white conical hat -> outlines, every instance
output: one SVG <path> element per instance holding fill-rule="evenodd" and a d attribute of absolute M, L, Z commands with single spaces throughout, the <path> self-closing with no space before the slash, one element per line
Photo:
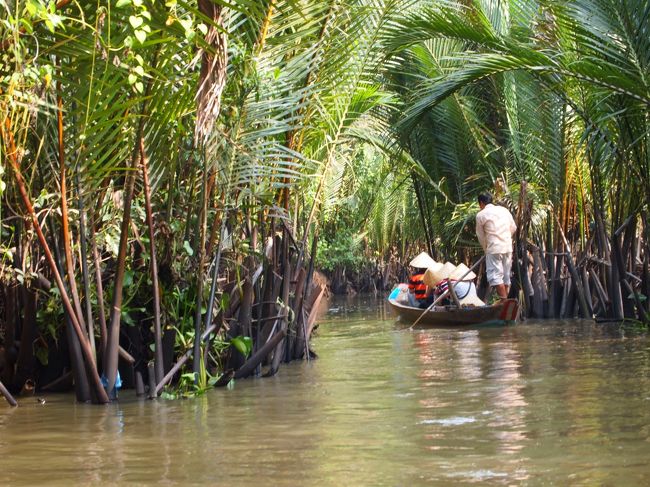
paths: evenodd
<path fill-rule="evenodd" d="M 473 282 L 469 283 L 463 281 L 465 285 L 469 285 L 470 289 L 464 298 L 460 299 L 460 304 L 462 305 L 485 306 L 485 303 L 477 296 L 475 284 Z"/>
<path fill-rule="evenodd" d="M 430 276 L 432 281 L 433 281 L 433 285 L 437 284 L 442 281 L 450 277 L 453 270 L 455 270 L 456 266 L 449 262 L 444 263 L 446 264 L 433 268 Z"/>
<path fill-rule="evenodd" d="M 457 280 L 463 279 L 463 281 L 469 281 L 474 279 L 478 276 L 473 272 L 469 272 L 465 277 L 465 274 L 470 270 L 463 262 L 455 268 L 449 277 L 450 279 Z"/>
<path fill-rule="evenodd" d="M 424 251 L 417 256 L 413 259 L 411 261 L 409 265 L 416 268 L 421 268 L 426 269 L 434 266 L 438 263 Z"/>
<path fill-rule="evenodd" d="M 440 282 L 435 280 L 435 273 L 445 265 L 441 263 L 437 263 L 427 269 L 423 277 L 423 283 L 432 288 Z"/>

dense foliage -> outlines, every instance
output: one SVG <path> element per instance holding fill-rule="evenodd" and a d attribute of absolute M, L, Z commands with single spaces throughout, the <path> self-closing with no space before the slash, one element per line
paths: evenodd
<path fill-rule="evenodd" d="M 290 268 L 305 268 L 312 257 L 346 289 L 350 272 L 365 289 L 382 289 L 400 276 L 405 259 L 423 247 L 440 259 L 469 260 L 480 251 L 473 230 L 476 194 L 489 189 L 517 215 L 521 286 L 529 297 L 542 284 L 525 282 L 536 249 L 578 253 L 588 277 L 587 261 L 602 266 L 600 281 L 609 294 L 599 300 L 603 313 L 646 317 L 642 298 L 649 293 L 646 216 L 650 195 L 649 119 L 650 7 L 648 0 L 490 0 L 421 2 L 416 0 L 212 0 L 184 1 L 120 0 L 85 2 L 38 0 L 0 1 L 0 113 L 2 132 L 0 179 L 2 323 L 0 377 L 18 387 L 33 371 L 19 370 L 31 353 L 46 365 L 62 338 L 75 348 L 101 403 L 100 373 L 110 393 L 115 383 L 120 344 L 139 343 L 141 365 L 154 358 L 157 383 L 162 380 L 162 333 L 175 329 L 176 356 L 202 354 L 207 360 L 194 360 L 194 374 L 223 371 L 224 352 L 252 333 L 247 311 L 228 316 L 233 287 L 243 302 L 263 301 L 264 286 L 280 268 L 285 280 L 300 281 Z M 215 320 L 230 320 L 234 332 L 210 341 L 209 354 L 199 338 Z M 267 251 L 280 234 L 290 242 L 291 264 Z M 561 263 L 544 253 L 545 290 Z M 286 313 L 281 291 L 271 315 Z M 18 339 L 32 321 L 37 328 Z M 12 312 L 19 318 L 8 327 Z"/>

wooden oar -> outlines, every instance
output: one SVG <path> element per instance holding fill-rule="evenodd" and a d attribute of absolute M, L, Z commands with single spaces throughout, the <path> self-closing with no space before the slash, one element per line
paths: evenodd
<path fill-rule="evenodd" d="M 451 289 L 455 288 L 456 284 L 464 279 L 468 275 L 486 258 L 484 254 L 462 277 L 452 283 L 450 281 L 447 291 L 441 295 L 426 309 L 422 313 L 418 319 L 411 325 L 409 329 L 413 329 L 426 313 L 432 309 L 437 303 L 448 296 Z"/>

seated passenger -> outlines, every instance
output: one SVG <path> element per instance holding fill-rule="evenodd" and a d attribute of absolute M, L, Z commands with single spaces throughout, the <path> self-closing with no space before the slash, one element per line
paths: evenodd
<path fill-rule="evenodd" d="M 485 303 L 477 296 L 476 287 L 474 280 L 476 278 L 476 274 L 470 271 L 468 274 L 469 269 L 465 264 L 461 263 L 450 273 L 450 279 L 456 280 L 463 279 L 453 287 L 461 305 L 469 307 L 476 306 L 485 306 Z"/>
<path fill-rule="evenodd" d="M 440 264 L 428 270 L 425 278 L 425 282 L 434 289 L 434 300 L 437 299 L 447 292 L 447 282 L 456 266 L 449 262 L 444 263 L 446 264 Z M 449 298 L 444 298 L 437 303 L 441 306 L 452 303 Z"/>
<path fill-rule="evenodd" d="M 485 303 L 478 298 L 476 291 L 476 287 L 473 281 L 477 276 L 471 271 L 468 275 L 469 268 L 463 264 L 456 266 L 448 261 L 444 265 L 441 264 L 426 271 L 424 280 L 426 284 L 433 288 L 435 299 L 447 293 L 449 283 L 454 284 L 454 291 L 458 299 L 461 306 L 483 306 Z M 450 295 L 441 300 L 438 304 L 442 306 L 455 304 Z M 462 281 L 457 281 L 462 278 Z"/>
<path fill-rule="evenodd" d="M 428 268 L 439 264 L 424 251 L 410 262 L 410 266 L 414 268 L 414 273 L 409 281 L 409 304 L 414 307 L 427 308 L 433 301 L 433 289 L 428 287 L 424 282 L 424 276 Z"/>

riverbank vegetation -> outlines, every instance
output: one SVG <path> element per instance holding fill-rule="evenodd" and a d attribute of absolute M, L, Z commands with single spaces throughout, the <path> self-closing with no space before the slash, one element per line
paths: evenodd
<path fill-rule="evenodd" d="M 489 190 L 517 216 L 515 273 L 527 315 L 647 320 L 650 279 L 648 244 L 650 6 L 647 1 L 577 0 L 439 2 L 350 0 L 176 1 L 117 0 L 89 2 L 20 0 L 0 3 L 2 62 L 0 70 L 1 170 L 0 380 L 11 392 L 75 388 L 78 401 L 108 402 L 120 381 L 154 397 L 172 382 L 188 395 L 250 375 L 274 375 L 283 362 L 313 357 L 309 344 L 324 287 L 313 279 L 315 266 L 328 273 L 334 290 L 383 291 L 402 277 L 407 259 L 423 247 L 439 260 L 471 261 L 481 253 L 473 231 L 479 191 Z"/>

